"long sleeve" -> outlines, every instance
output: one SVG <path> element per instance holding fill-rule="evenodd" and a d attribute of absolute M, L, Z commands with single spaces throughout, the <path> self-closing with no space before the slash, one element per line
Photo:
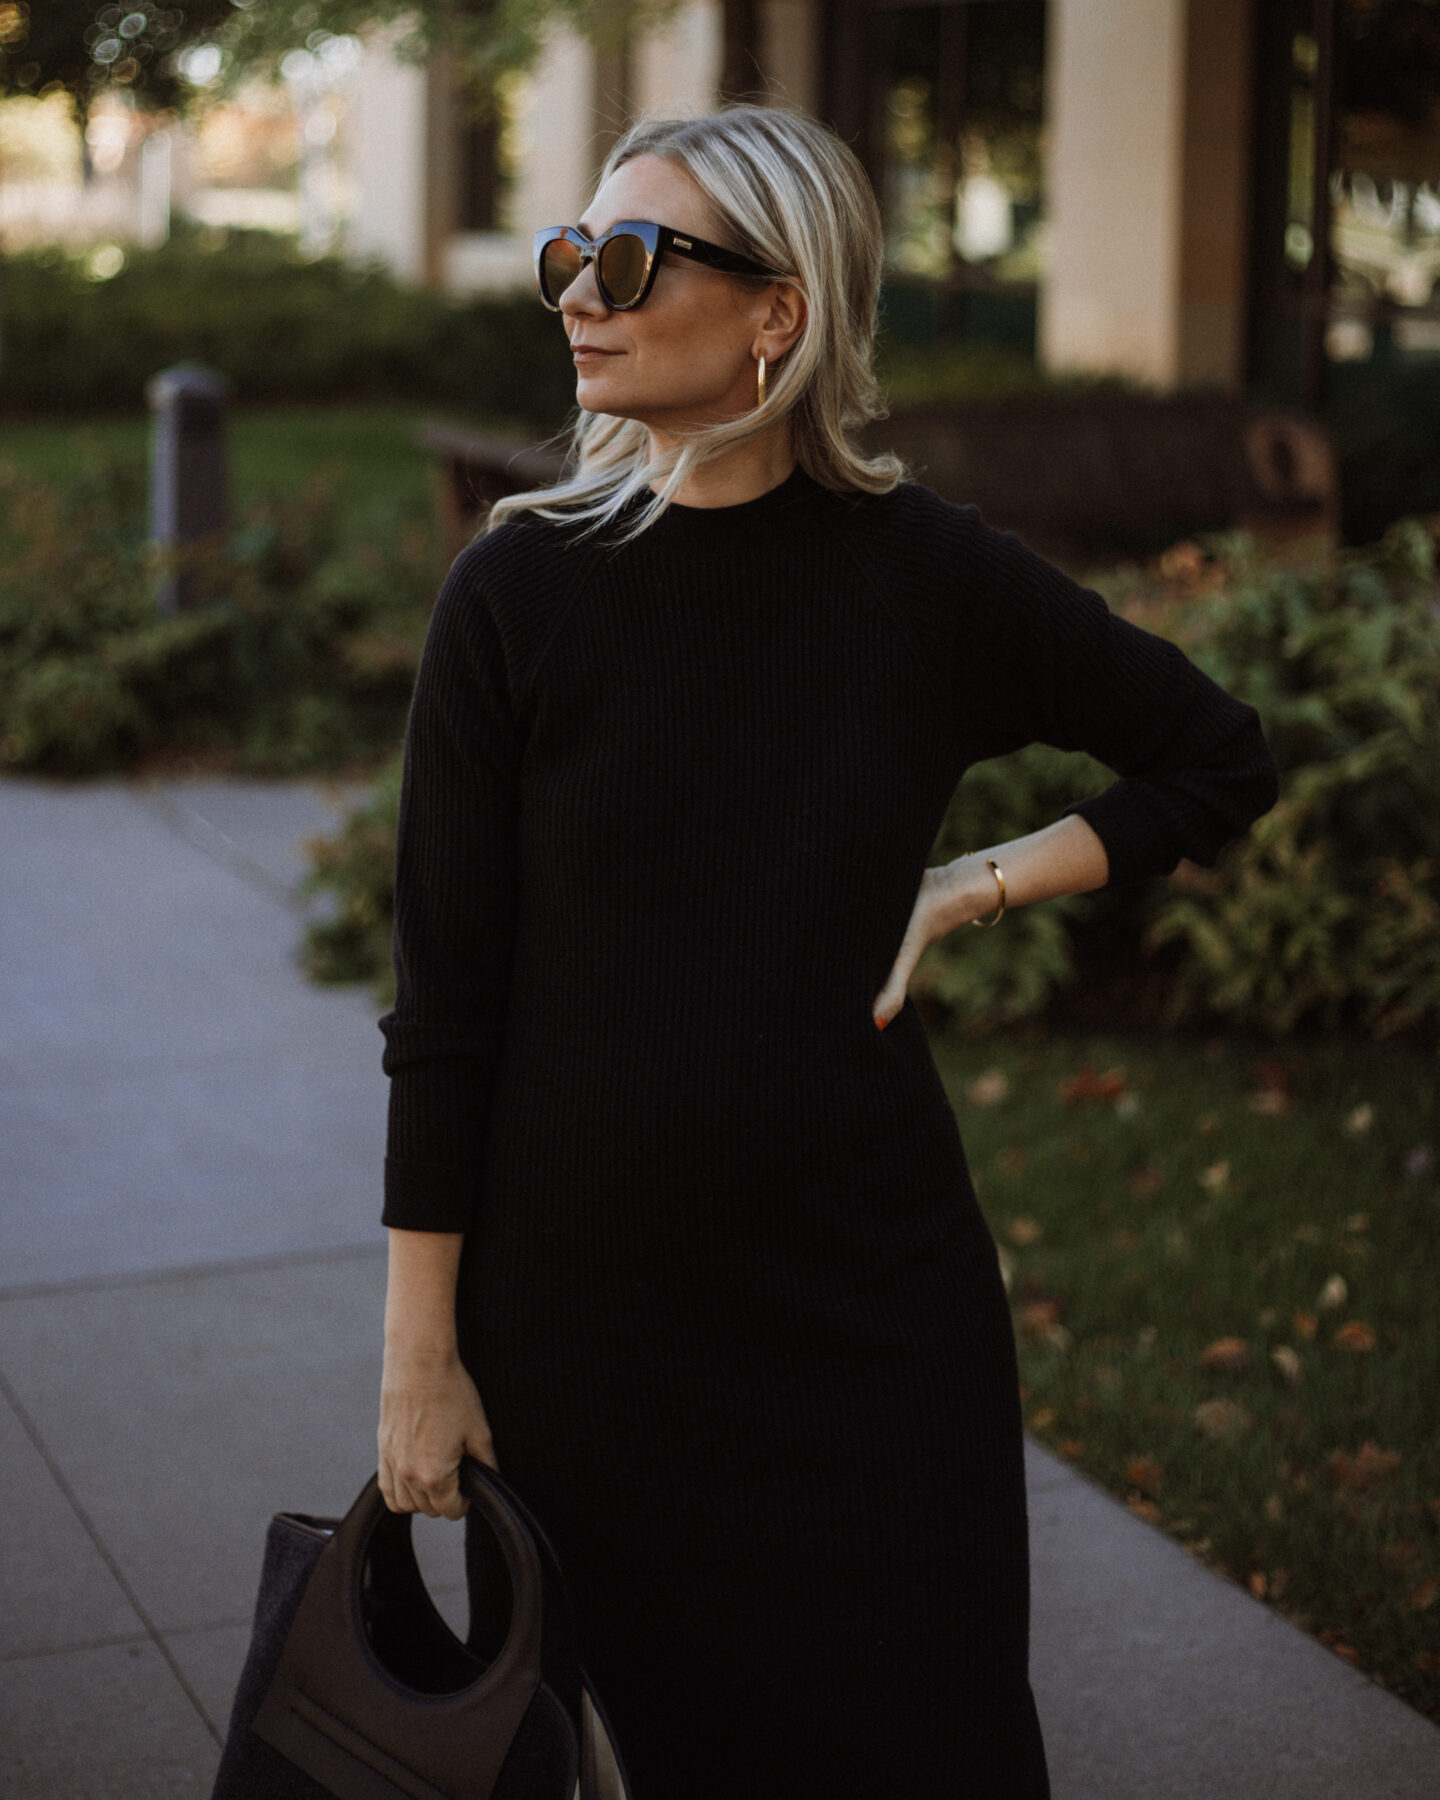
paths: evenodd
<path fill-rule="evenodd" d="M 1025 547 L 1017 536 L 984 525 L 975 508 L 966 508 L 971 530 L 967 564 L 975 587 L 957 671 L 973 761 L 1038 741 L 1069 750 L 1084 750 L 1121 776 L 1098 795 L 1065 808 L 1087 820 L 1106 846 L 1112 887 L 1171 872 L 1182 857 L 1212 866 L 1221 849 L 1275 803 L 1277 772 L 1254 709 L 1226 693 L 1173 644 L 1111 613 L 1101 598 Z"/>
<path fill-rule="evenodd" d="M 395 954 L 396 1008 L 379 1022 L 387 1040 L 383 1065 L 391 1080 L 383 1224 L 411 1229 L 464 1232 L 471 1225 L 478 1188 L 491 1091 L 503 1038 L 514 932 L 516 799 L 521 736 L 515 720 L 501 641 L 474 572 L 474 552 L 457 560 L 438 598 L 419 671 L 407 730 L 397 846 Z"/>

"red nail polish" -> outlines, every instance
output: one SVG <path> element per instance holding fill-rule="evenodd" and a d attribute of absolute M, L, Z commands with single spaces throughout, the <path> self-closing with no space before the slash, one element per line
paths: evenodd
<path fill-rule="evenodd" d="M 886 1021 L 878 1017 L 874 1019 L 877 1029 L 884 1031 L 885 1027 Z"/>

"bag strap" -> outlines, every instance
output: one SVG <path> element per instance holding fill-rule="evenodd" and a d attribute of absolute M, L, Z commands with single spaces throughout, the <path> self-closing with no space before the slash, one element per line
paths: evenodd
<path fill-rule="evenodd" d="M 465 1455 L 460 1463 L 460 1490 L 473 1502 L 487 1489 L 511 1507 L 528 1530 L 539 1557 L 544 1592 L 542 1662 L 545 1678 L 564 1702 L 576 1725 L 581 1751 L 579 1800 L 631 1800 L 631 1786 L 608 1715 L 579 1657 L 578 1634 L 558 1555 L 544 1528 L 523 1499 L 495 1469 Z"/>

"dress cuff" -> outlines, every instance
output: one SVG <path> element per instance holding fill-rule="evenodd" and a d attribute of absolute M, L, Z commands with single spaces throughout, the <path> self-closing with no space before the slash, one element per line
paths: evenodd
<path fill-rule="evenodd" d="M 476 1193 L 476 1175 L 469 1165 L 404 1162 L 388 1157 L 385 1163 L 382 1226 L 436 1232 L 468 1232 L 473 1222 Z"/>
<path fill-rule="evenodd" d="M 1109 872 L 1106 888 L 1117 888 L 1171 873 L 1178 863 L 1179 853 L 1173 853 L 1166 832 L 1136 783 L 1122 779 L 1091 798 L 1074 802 L 1062 809 L 1062 816 L 1073 814 L 1084 818 L 1100 838 L 1106 850 Z"/>

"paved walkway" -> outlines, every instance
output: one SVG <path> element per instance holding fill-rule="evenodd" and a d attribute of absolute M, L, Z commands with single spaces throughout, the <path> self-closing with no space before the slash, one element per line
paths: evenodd
<path fill-rule="evenodd" d="M 156 1800 L 207 1794 L 247 1633 L 266 1521 L 275 1509 L 342 1511 L 372 1468 L 384 1277 L 377 1186 L 385 1096 L 373 1007 L 363 994 L 312 989 L 294 969 L 302 838 L 331 819 L 324 791 L 302 784 L 218 783 L 66 786 L 0 781 L 0 1518 L 0 1795 L 6 1800 Z M 1035 1680 L 1059 1800 L 1434 1800 L 1440 1793 L 1440 1732 L 1042 1452 L 1031 1450 L 1031 1502 L 1035 1571 Z M 442 1608 L 462 1606 L 458 1530 L 421 1518 L 416 1538 Z"/>

